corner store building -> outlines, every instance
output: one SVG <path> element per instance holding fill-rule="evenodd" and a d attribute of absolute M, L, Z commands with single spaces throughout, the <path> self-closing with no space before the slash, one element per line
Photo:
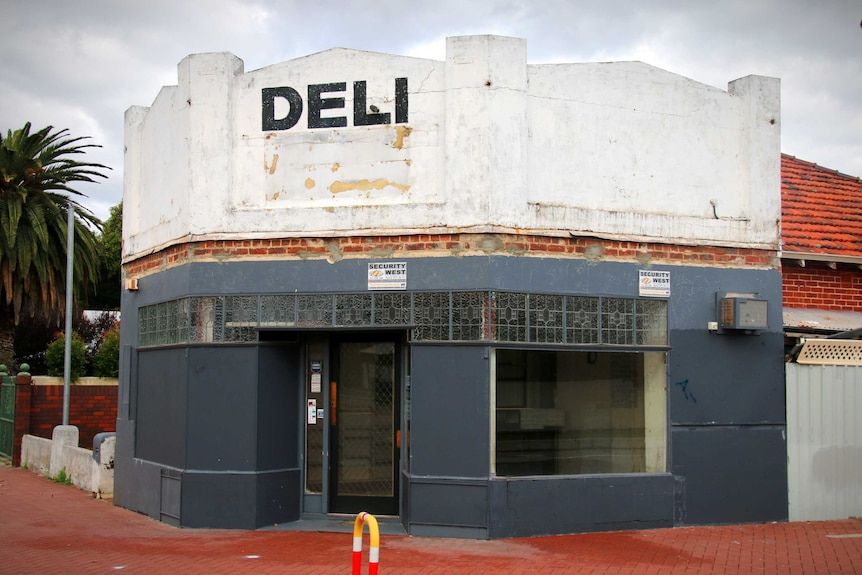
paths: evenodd
<path fill-rule="evenodd" d="M 150 108 L 132 107 L 126 114 L 123 326 L 115 501 L 170 523 L 192 526 L 251 528 L 322 514 L 370 512 L 399 516 L 410 534 L 489 538 L 592 530 L 787 519 L 780 273 L 777 258 L 780 213 L 779 82 L 754 75 L 731 82 L 727 92 L 639 63 L 528 65 L 524 40 L 480 35 L 448 39 L 446 62 L 336 49 L 246 73 L 240 60 L 229 54 L 192 55 L 180 62 L 178 86 L 164 87 Z M 757 299 L 758 330 L 714 330 L 723 293 Z"/>

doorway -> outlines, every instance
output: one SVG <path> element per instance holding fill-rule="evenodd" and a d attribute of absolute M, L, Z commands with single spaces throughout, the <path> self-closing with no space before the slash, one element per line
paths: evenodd
<path fill-rule="evenodd" d="M 349 332 L 344 334 L 318 333 L 306 335 L 306 385 L 307 419 L 305 438 L 305 484 L 303 510 L 308 513 L 352 514 L 363 511 L 381 515 L 399 515 L 401 389 L 403 336 L 396 333 Z"/>
<path fill-rule="evenodd" d="M 356 513 L 362 511 L 384 515 L 398 515 L 399 446 L 400 415 L 399 346 L 392 336 L 353 336 L 333 338 L 330 348 L 331 364 L 329 438 L 330 457 L 329 466 L 329 511 L 335 513 Z"/>

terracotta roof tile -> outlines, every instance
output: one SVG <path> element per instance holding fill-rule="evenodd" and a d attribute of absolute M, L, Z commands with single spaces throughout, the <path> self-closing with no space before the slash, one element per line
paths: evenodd
<path fill-rule="evenodd" d="M 782 199 L 782 251 L 862 257 L 862 179 L 844 174 L 782 153 L 781 161 Z"/>

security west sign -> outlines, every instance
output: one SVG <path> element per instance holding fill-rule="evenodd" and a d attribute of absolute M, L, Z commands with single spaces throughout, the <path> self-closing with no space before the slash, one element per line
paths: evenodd
<path fill-rule="evenodd" d="M 669 271 L 646 270 L 639 270 L 639 296 L 644 297 L 659 297 L 666 298 L 670 297 L 670 290 L 671 288 Z"/>
<path fill-rule="evenodd" d="M 368 290 L 406 290 L 407 284 L 407 262 L 388 262 L 384 263 L 368 263 Z"/>

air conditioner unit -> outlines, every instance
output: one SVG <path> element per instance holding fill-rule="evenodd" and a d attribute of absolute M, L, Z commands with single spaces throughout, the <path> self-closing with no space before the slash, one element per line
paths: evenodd
<path fill-rule="evenodd" d="M 717 293 L 718 328 L 724 330 L 733 330 L 756 331 L 768 329 L 768 300 L 759 297 L 755 294 L 741 294 Z"/>

